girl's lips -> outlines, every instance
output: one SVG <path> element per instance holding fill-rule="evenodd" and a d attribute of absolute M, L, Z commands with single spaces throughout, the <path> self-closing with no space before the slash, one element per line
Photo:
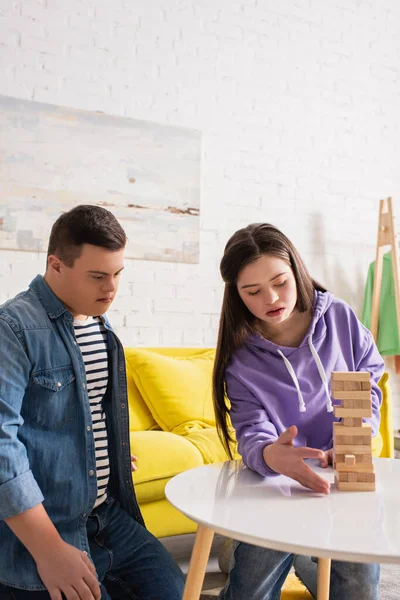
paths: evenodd
<path fill-rule="evenodd" d="M 110 298 L 103 298 L 96 300 L 99 302 L 105 303 L 109 303 L 113 300 Z"/>
<path fill-rule="evenodd" d="M 266 315 L 270 317 L 276 317 L 280 316 L 283 312 L 284 311 L 284 307 L 282 307 L 277 309 L 271 310 L 266 312 Z"/>

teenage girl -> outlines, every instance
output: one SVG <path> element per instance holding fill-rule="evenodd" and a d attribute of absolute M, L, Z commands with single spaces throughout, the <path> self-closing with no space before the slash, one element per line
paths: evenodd
<path fill-rule="evenodd" d="M 225 287 L 213 379 L 213 387 L 217 426 L 223 443 L 229 454 L 232 441 L 229 428 L 229 416 L 236 433 L 239 452 L 247 466 L 261 475 L 284 474 L 316 492 L 329 494 L 329 482 L 312 471 L 303 459 L 317 458 L 323 467 L 332 462 L 332 425 L 335 420 L 329 386 L 332 371 L 367 371 L 371 374 L 373 415 L 368 421 L 372 426 L 374 436 L 378 434 L 381 394 L 378 384 L 384 370 L 384 364 L 370 333 L 360 322 L 351 308 L 312 279 L 296 249 L 286 236 L 270 224 L 253 224 L 236 232 L 227 243 L 220 267 Z M 293 555 L 234 541 L 228 581 L 219 598 L 225 600 L 279 600 L 282 585 L 293 563 Z M 332 561 L 330 599 L 335 600 L 379 600 L 379 565 Z"/>

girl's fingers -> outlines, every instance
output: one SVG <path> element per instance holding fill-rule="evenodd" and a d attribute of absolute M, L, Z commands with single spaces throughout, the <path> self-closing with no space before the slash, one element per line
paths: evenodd
<path fill-rule="evenodd" d="M 322 477 L 318 476 L 311 468 L 304 464 L 298 471 L 296 479 L 303 485 L 319 493 L 329 494 L 330 489 L 330 485 L 328 481 Z"/>
<path fill-rule="evenodd" d="M 324 457 L 324 452 L 321 450 L 313 448 L 301 447 L 297 447 L 299 448 L 294 448 L 295 454 L 296 452 L 297 457 L 306 458 L 310 458 L 323 459 Z"/>
<path fill-rule="evenodd" d="M 324 457 L 320 459 L 319 458 L 319 463 L 322 468 L 327 468 L 329 463 L 329 458 L 327 454 L 328 453 L 324 453 Z"/>

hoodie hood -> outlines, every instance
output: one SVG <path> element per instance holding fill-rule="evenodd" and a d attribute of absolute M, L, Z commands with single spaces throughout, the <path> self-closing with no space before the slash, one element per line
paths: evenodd
<path fill-rule="evenodd" d="M 256 346 L 262 351 L 271 353 L 280 357 L 283 361 L 296 389 L 299 405 L 299 412 L 306 412 L 307 409 L 301 389 L 295 370 L 290 359 L 291 355 L 307 346 L 314 361 L 323 387 L 326 398 L 326 406 L 327 412 L 333 412 L 333 407 L 328 382 L 324 367 L 313 342 L 313 337 L 317 340 L 324 336 L 326 331 L 326 323 L 322 318 L 333 302 L 333 295 L 328 292 L 320 292 L 314 291 L 313 313 L 312 322 L 301 344 L 296 348 L 284 346 L 280 346 L 264 338 L 260 334 L 255 334 L 248 339 L 247 344 Z"/>
<path fill-rule="evenodd" d="M 301 348 L 308 345 L 308 338 L 317 339 L 320 337 L 325 335 L 326 329 L 326 324 L 324 319 L 322 318 L 330 307 L 334 299 L 333 295 L 329 292 L 319 292 L 315 291 L 314 293 L 313 312 L 312 321 L 308 330 L 303 340 L 298 347 L 294 347 L 280 346 L 264 338 L 260 335 L 256 333 L 248 338 L 246 344 L 252 345 L 256 346 L 262 350 L 276 354 L 279 349 L 285 356 L 289 357 L 292 353 L 297 351 Z"/>

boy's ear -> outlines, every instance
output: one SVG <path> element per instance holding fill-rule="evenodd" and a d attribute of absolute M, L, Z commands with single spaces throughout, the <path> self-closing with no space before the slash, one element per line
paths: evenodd
<path fill-rule="evenodd" d="M 55 255 L 49 255 L 47 262 L 47 267 L 49 271 L 54 271 L 60 274 L 62 262 L 60 258 Z"/>

